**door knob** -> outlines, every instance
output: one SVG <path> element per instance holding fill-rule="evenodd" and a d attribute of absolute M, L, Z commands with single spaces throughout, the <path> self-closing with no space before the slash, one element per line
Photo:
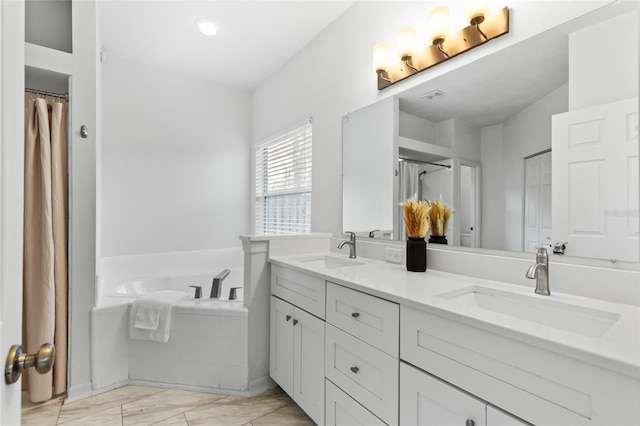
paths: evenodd
<path fill-rule="evenodd" d="M 5 365 L 5 383 L 10 384 L 17 382 L 21 375 L 23 370 L 30 367 L 34 367 L 39 374 L 47 374 L 51 369 L 55 360 L 55 345 L 48 343 L 44 343 L 35 354 L 25 354 L 21 345 L 14 345 L 10 348 Z"/>

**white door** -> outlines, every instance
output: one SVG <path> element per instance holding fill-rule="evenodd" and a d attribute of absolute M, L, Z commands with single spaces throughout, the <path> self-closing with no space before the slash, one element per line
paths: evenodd
<path fill-rule="evenodd" d="M 22 335 L 22 290 L 23 168 L 24 110 L 24 1 L 1 1 L 0 6 L 0 360 L 4 363 L 9 349 L 12 345 L 21 343 Z M 3 379 L 0 388 L 0 425 L 20 425 L 21 389 L 21 381 L 8 386 Z"/>
<path fill-rule="evenodd" d="M 325 409 L 324 402 L 324 367 L 325 361 L 324 357 L 325 349 L 324 340 L 325 330 L 323 321 L 296 307 L 294 314 L 294 387 L 293 400 L 318 424 L 323 426 Z"/>
<path fill-rule="evenodd" d="M 460 245 L 468 247 L 479 247 L 478 235 L 479 215 L 479 187 L 480 181 L 479 164 L 474 164 L 470 162 L 468 164 L 460 163 L 460 203 L 459 207 L 460 229 Z"/>
<path fill-rule="evenodd" d="M 638 178 L 638 98 L 600 105 L 553 116 L 552 123 L 552 147 L 554 154 L 553 173 L 554 177 L 553 196 L 553 242 L 569 242 L 566 253 L 572 256 L 621 260 L 635 262 L 639 261 Z"/>
<path fill-rule="evenodd" d="M 551 218 L 552 213 L 551 209 L 552 187 L 552 156 L 551 152 L 546 152 L 525 159 L 525 180 L 524 251 L 535 253 L 539 246 L 552 244 L 551 237 Z"/>

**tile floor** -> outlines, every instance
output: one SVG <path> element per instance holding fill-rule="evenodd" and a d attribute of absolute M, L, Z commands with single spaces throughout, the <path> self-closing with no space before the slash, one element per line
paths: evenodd
<path fill-rule="evenodd" d="M 313 421 L 278 387 L 253 397 L 226 396 L 199 392 L 129 385 L 91 397 L 79 400 L 57 400 L 22 410 L 22 425 L 47 426 L 60 425 L 105 426 L 154 425 L 171 426 L 218 425 L 223 426 L 314 425 Z"/>

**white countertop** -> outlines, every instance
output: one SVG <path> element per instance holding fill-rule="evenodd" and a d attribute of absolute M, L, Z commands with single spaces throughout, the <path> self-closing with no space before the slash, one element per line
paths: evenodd
<path fill-rule="evenodd" d="M 422 273 L 407 271 L 404 264 L 396 264 L 359 257 L 355 260 L 364 264 L 334 268 L 328 268 L 304 261 L 312 257 L 326 256 L 346 259 L 346 256 L 329 252 L 291 256 L 279 256 L 270 258 L 271 263 L 318 275 L 329 281 L 371 294 L 397 303 L 419 309 L 549 350 L 633 377 L 640 378 L 640 307 L 632 306 L 572 295 L 557 293 L 551 288 L 551 296 L 542 296 L 534 294 L 535 280 L 529 288 L 516 285 L 430 270 Z M 439 295 L 472 286 L 476 286 L 516 294 L 519 299 L 542 304 L 559 303 L 616 314 L 621 317 L 600 337 L 592 337 L 486 310 L 462 305 Z"/>

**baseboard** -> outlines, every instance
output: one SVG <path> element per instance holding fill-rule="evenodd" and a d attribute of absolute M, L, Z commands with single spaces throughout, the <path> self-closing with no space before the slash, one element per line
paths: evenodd
<path fill-rule="evenodd" d="M 249 388 L 248 390 L 249 396 L 253 396 L 261 393 L 278 386 L 276 382 L 273 381 L 270 376 L 265 376 L 256 380 L 252 380 L 249 384 Z"/>
<path fill-rule="evenodd" d="M 78 385 L 71 386 L 68 390 L 67 394 L 69 399 L 80 399 L 92 396 L 93 394 L 92 384 L 89 382 Z"/>

